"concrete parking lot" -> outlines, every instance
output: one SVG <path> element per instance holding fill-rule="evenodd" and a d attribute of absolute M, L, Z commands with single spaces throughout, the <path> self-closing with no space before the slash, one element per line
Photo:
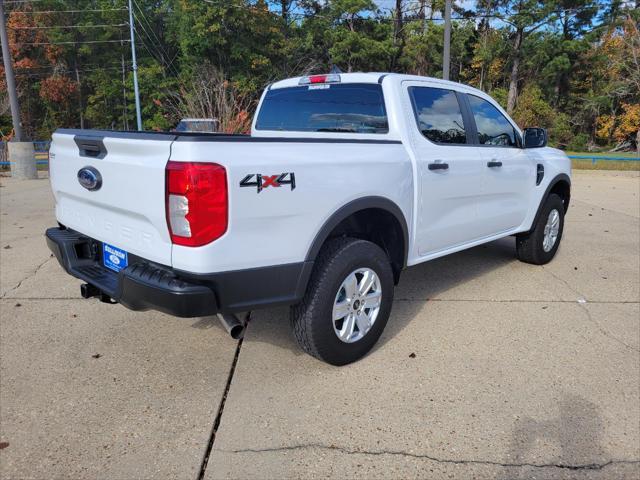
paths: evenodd
<path fill-rule="evenodd" d="M 298 351 L 289 330 L 287 308 L 255 312 L 243 342 L 230 340 L 215 318 L 178 319 L 154 312 L 137 313 L 79 297 L 79 282 L 63 273 L 44 245 L 43 230 L 55 224 L 47 179 L 21 182 L 0 178 L 0 478 L 208 479 L 223 478 L 640 478 L 640 178 L 636 172 L 576 172 L 563 243 L 555 260 L 543 268 L 516 261 L 511 237 L 409 269 L 397 289 L 392 316 L 379 344 L 367 358 L 353 365 L 336 369 Z"/>

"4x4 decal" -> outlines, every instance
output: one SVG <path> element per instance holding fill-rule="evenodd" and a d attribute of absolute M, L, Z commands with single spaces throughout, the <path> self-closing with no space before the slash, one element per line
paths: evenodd
<path fill-rule="evenodd" d="M 292 172 L 273 175 L 251 174 L 245 176 L 240 182 L 240 187 L 256 187 L 257 193 L 259 193 L 264 189 L 270 187 L 280 187 L 283 185 L 289 185 L 291 190 L 294 190 L 296 186 L 295 181 L 295 174 Z"/>

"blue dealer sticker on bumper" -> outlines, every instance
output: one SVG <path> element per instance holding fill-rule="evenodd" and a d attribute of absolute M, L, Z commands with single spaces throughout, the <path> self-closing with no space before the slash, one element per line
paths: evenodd
<path fill-rule="evenodd" d="M 103 246 L 103 262 L 104 266 L 116 272 L 118 272 L 123 269 L 127 267 L 128 263 L 128 253 L 123 250 L 108 244 L 104 243 Z"/>

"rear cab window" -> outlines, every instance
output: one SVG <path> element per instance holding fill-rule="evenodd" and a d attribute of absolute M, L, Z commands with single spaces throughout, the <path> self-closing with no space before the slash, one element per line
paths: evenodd
<path fill-rule="evenodd" d="M 418 127 L 423 136 L 432 142 L 439 144 L 462 145 L 467 143 L 467 136 L 461 108 L 456 93 L 452 90 L 430 87 L 424 87 L 410 86 L 409 92 Z"/>
<path fill-rule="evenodd" d="M 389 132 L 389 127 L 382 89 L 381 85 L 365 83 L 343 83 L 341 84 L 320 84 L 272 89 L 267 91 L 256 120 L 255 130 L 288 131 L 385 134 Z"/>

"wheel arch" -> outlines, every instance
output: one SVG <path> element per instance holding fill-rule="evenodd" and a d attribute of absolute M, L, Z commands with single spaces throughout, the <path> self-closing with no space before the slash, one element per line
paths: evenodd
<path fill-rule="evenodd" d="M 373 242 L 380 245 L 390 257 L 394 268 L 394 274 L 397 282 L 400 272 L 407 264 L 409 236 L 407 222 L 401 209 L 396 203 L 384 197 L 370 196 L 354 200 L 344 205 L 334 212 L 318 231 L 307 253 L 306 261 L 314 261 L 326 241 L 337 234 L 341 233 L 342 229 L 346 228 L 349 221 L 365 214 L 373 215 L 377 212 L 388 219 L 392 218 L 395 223 L 394 226 L 402 237 L 402 250 L 400 254 L 396 251 L 392 253 L 378 242 Z"/>
<path fill-rule="evenodd" d="M 571 179 L 567 174 L 562 173 L 552 179 L 546 189 L 542 197 L 536 212 L 531 228 L 536 225 L 539 219 L 543 206 L 550 194 L 554 193 L 559 195 L 563 200 L 565 215 L 568 210 L 570 201 Z"/>

